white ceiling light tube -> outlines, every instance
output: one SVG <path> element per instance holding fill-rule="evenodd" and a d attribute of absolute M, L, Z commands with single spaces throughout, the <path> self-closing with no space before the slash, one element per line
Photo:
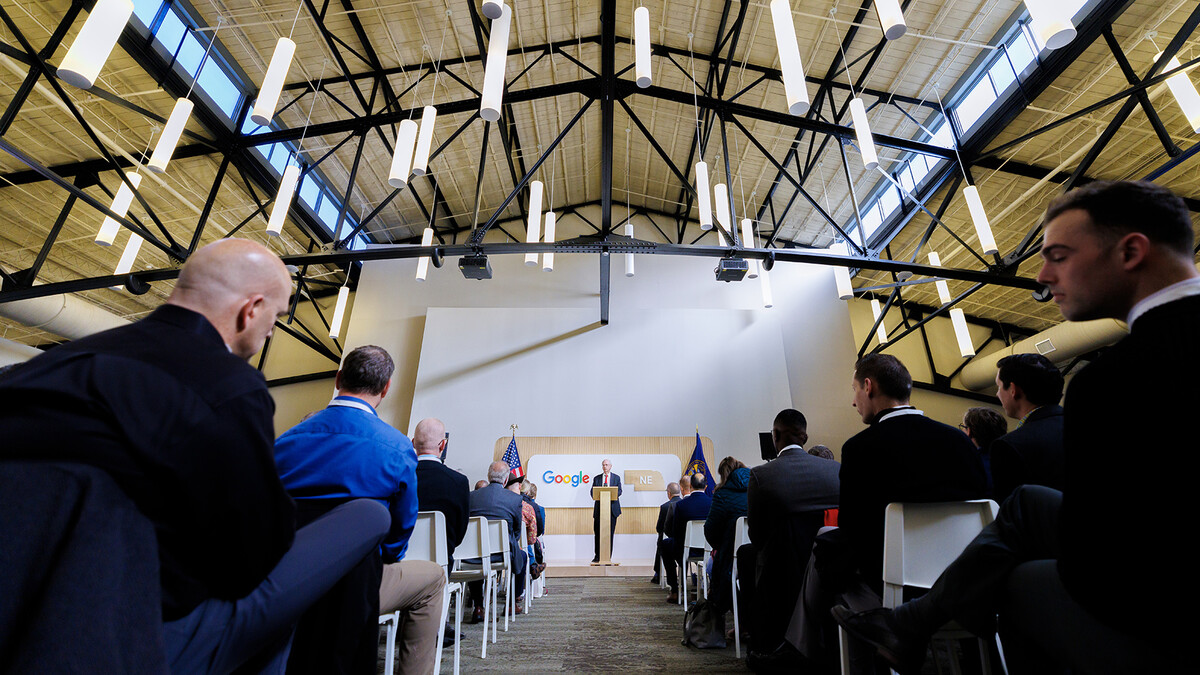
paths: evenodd
<path fill-rule="evenodd" d="M 804 115 L 811 106 L 806 86 L 805 77 L 797 41 L 789 0 L 771 0 L 770 6 L 789 114 Z"/>
<path fill-rule="evenodd" d="M 339 336 L 348 299 L 349 289 L 347 286 L 343 286 L 339 290 L 334 312 L 330 324 L 329 338 L 336 340 Z"/>
<path fill-rule="evenodd" d="M 753 229 L 753 220 L 746 218 L 741 220 L 741 228 L 742 244 L 744 248 L 756 248 Z M 753 279 L 759 277 L 760 262 L 756 259 L 749 259 L 747 278 Z"/>
<path fill-rule="evenodd" d="M 415 277 L 416 281 L 422 282 L 426 280 L 430 260 L 429 256 L 422 256 L 418 258 L 416 275 Z M 427 226 L 422 233 L 421 247 L 428 247 L 432 245 L 433 235 L 433 229 Z"/>
<path fill-rule="evenodd" d="M 729 231 L 731 223 L 730 221 L 729 200 L 727 186 L 723 183 L 718 183 L 713 188 L 716 219 L 717 223 Z"/>
<path fill-rule="evenodd" d="M 266 234 L 279 237 L 294 195 L 301 168 L 295 164 L 288 164 L 284 171 L 278 192 L 268 219 Z"/>
<path fill-rule="evenodd" d="M 938 294 L 941 306 L 948 305 L 951 301 L 951 297 L 948 288 L 947 282 L 943 279 L 935 282 L 935 286 Z M 931 252 L 928 255 L 928 261 L 931 266 L 941 266 L 939 253 Z"/>
<path fill-rule="evenodd" d="M 144 239 L 138 235 L 131 232 L 130 237 L 114 271 L 114 275 L 123 275 L 131 272 Z"/>
<path fill-rule="evenodd" d="M 485 121 L 494 122 L 499 120 L 503 96 L 508 43 L 511 23 L 511 8 L 507 5 L 503 5 L 501 15 L 492 22 L 486 61 L 484 84 L 481 97 L 480 115 Z"/>
<path fill-rule="evenodd" d="M 159 139 L 147 165 L 148 169 L 156 173 L 164 173 L 177 146 L 182 133 L 190 117 L 194 105 L 188 98 L 179 98 L 176 103 Z"/>
<path fill-rule="evenodd" d="M 998 250 L 987 215 L 977 189 L 975 185 L 969 185 L 963 189 L 963 194 L 967 202 L 968 208 L 984 255 L 992 255 L 997 254 Z"/>
<path fill-rule="evenodd" d="M 838 296 L 840 300 L 848 300 L 853 298 L 853 289 L 849 272 L 849 268 L 842 266 L 834 266 L 834 275 Z M 830 247 L 830 251 L 841 256 L 849 256 L 848 247 L 845 242 L 840 242 Z"/>
<path fill-rule="evenodd" d="M 1189 124 L 1195 133 L 1200 133 L 1200 95 L 1186 71 L 1177 73 L 1166 80 L 1167 86 L 1185 115 Z M 1164 71 L 1179 68 L 1181 64 L 1177 57 L 1172 57 L 1163 68 Z M 1155 57 L 1156 63 L 1162 55 L 1160 51 Z"/>
<path fill-rule="evenodd" d="M 649 87 L 652 83 L 651 64 L 651 50 L 649 13 L 647 7 L 641 6 L 634 11 L 634 42 L 636 83 L 638 87 L 643 88 Z"/>
<path fill-rule="evenodd" d="M 483 0 L 481 11 L 484 17 L 492 20 L 500 18 L 504 5 L 503 0 Z"/>
<path fill-rule="evenodd" d="M 635 267 L 634 254 L 626 252 L 624 261 L 625 265 L 625 277 L 635 277 Z M 624 235 L 632 239 L 634 236 L 634 227 L 632 222 L 626 222 L 624 229 Z"/>
<path fill-rule="evenodd" d="M 712 229 L 712 214 L 709 187 L 709 180 L 707 164 L 702 161 L 697 163 L 695 167 L 696 183 L 697 205 L 699 212 L 699 221 L 702 230 L 708 230 Z"/>
<path fill-rule="evenodd" d="M 437 114 L 436 108 L 432 106 L 424 106 L 411 169 L 412 175 L 421 176 L 427 173 L 429 156 Z"/>
<path fill-rule="evenodd" d="M 969 358 L 975 355 L 975 351 L 966 322 L 964 311 L 958 308 L 953 308 L 949 312 L 961 355 L 964 358 Z"/>
<path fill-rule="evenodd" d="M 128 185 L 122 182 L 109 208 L 113 212 L 122 217 L 126 216 L 134 196 Z M 94 240 L 97 245 L 108 246 L 112 245 L 120 228 L 120 224 L 110 216 L 106 216 Z M 126 172 L 126 177 L 134 188 L 139 188 L 141 180 L 141 174 L 133 172 Z"/>
<path fill-rule="evenodd" d="M 296 43 L 288 37 L 280 37 L 277 43 L 251 114 L 251 120 L 256 124 L 262 126 L 268 126 L 273 119 L 281 92 L 289 71 L 296 47 Z"/>
<path fill-rule="evenodd" d="M 397 189 L 404 189 L 407 185 L 409 176 L 411 172 L 414 149 L 418 128 L 417 123 L 410 119 L 405 119 L 400 123 L 397 133 L 393 157 L 387 181 L 390 186 Z"/>
<path fill-rule="evenodd" d="M 535 180 L 530 182 L 530 186 L 526 243 L 535 244 L 540 241 L 540 233 L 542 214 L 543 182 Z M 525 253 L 525 266 L 534 266 L 538 265 L 538 254 L 534 252 Z"/>
<path fill-rule="evenodd" d="M 554 243 L 555 239 L 556 216 L 553 211 L 548 211 L 545 216 L 544 239 L 545 243 Z M 543 271 L 548 272 L 552 272 L 554 267 L 554 255 L 553 251 L 546 251 L 542 257 Z"/>
<path fill-rule="evenodd" d="M 901 37 L 906 33 L 907 27 L 900 4 L 898 0 L 873 0 L 877 16 L 886 40 L 895 40 Z"/>
<path fill-rule="evenodd" d="M 1072 22 L 1072 11 L 1069 6 L 1077 3 L 1068 3 L 1061 0 L 1023 0 L 1031 18 L 1030 28 L 1039 42 L 1051 51 L 1068 45 L 1076 36 L 1076 30 Z"/>
<path fill-rule="evenodd" d="M 850 101 L 850 107 L 854 128 L 858 142 L 863 163 L 866 170 L 873 171 L 878 167 L 878 158 L 874 144 L 864 104 L 861 98 L 855 97 Z"/>
<path fill-rule="evenodd" d="M 871 302 L 872 313 L 874 318 L 878 323 L 876 334 L 879 344 L 887 344 L 887 332 L 885 328 L 884 323 L 881 318 L 881 305 L 877 299 L 872 299 Z"/>
<path fill-rule="evenodd" d="M 134 3 L 130 0 L 97 0 L 82 27 L 57 70 L 58 77 L 72 85 L 84 89 L 91 89 L 134 10 Z"/>
<path fill-rule="evenodd" d="M 774 306 L 772 288 L 768 272 L 764 269 L 759 276 L 762 295 L 763 307 L 766 308 L 770 308 Z"/>

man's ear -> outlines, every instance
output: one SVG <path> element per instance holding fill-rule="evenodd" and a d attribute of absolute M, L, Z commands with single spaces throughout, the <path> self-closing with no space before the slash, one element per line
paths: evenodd
<path fill-rule="evenodd" d="M 1117 246 L 1125 270 L 1132 270 L 1141 266 L 1149 252 L 1151 244 L 1147 236 L 1139 232 L 1133 232 L 1124 236 L 1118 241 Z"/>
<path fill-rule="evenodd" d="M 861 389 L 863 389 L 867 396 L 869 398 L 873 397 L 875 387 L 872 379 L 868 377 L 864 377 L 860 385 Z"/>
<path fill-rule="evenodd" d="M 1011 395 L 1014 400 L 1021 401 L 1027 400 L 1027 399 L 1022 388 L 1014 381 L 1014 382 L 1009 383 L 1008 387 Z"/>
<path fill-rule="evenodd" d="M 243 301 L 237 312 L 235 322 L 237 333 L 241 333 L 246 329 L 257 314 L 262 300 L 262 295 L 255 295 L 247 298 Z"/>
<path fill-rule="evenodd" d="M 390 388 L 391 381 L 389 380 L 385 385 L 379 395 L 380 395 L 381 399 L 387 396 Z"/>

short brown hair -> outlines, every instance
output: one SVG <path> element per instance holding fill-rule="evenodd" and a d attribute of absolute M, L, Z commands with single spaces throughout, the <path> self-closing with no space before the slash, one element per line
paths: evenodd
<path fill-rule="evenodd" d="M 340 383 L 343 391 L 376 395 L 381 394 L 390 380 L 394 370 L 394 364 L 389 354 L 379 346 L 365 345 L 354 349 L 345 357 L 340 372 L 341 378 Z"/>
<path fill-rule="evenodd" d="M 901 361 L 894 356 L 886 354 L 868 354 L 859 359 L 855 366 L 854 380 L 861 383 L 869 377 L 882 394 L 898 401 L 907 401 L 911 398 L 912 380 L 910 373 Z"/>
<path fill-rule="evenodd" d="M 1115 239 L 1133 232 L 1140 232 L 1153 242 L 1164 246 L 1176 253 L 1191 258 L 1194 238 L 1190 213 L 1185 201 L 1168 189 L 1148 181 L 1094 181 L 1057 197 L 1049 204 L 1045 217 L 1047 223 L 1068 210 L 1079 209 L 1086 212 L 1101 237 Z"/>
<path fill-rule="evenodd" d="M 964 426 L 968 429 L 970 434 L 978 443 L 980 448 L 987 450 L 992 442 L 1007 433 L 1007 423 L 1003 416 L 990 408 L 980 407 L 974 407 L 967 410 L 964 416 Z"/>

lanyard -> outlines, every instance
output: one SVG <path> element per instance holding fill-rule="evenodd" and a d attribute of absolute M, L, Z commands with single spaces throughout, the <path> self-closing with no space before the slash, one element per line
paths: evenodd
<path fill-rule="evenodd" d="M 346 407 L 358 409 L 368 413 L 377 417 L 376 411 L 367 403 L 354 399 L 344 399 L 334 398 L 328 405 L 328 407 Z"/>

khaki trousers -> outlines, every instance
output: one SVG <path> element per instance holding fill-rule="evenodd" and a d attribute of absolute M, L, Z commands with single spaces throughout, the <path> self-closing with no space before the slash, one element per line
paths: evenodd
<path fill-rule="evenodd" d="M 400 616 L 396 645 L 399 656 L 398 672 L 402 675 L 427 675 L 434 670 L 438 637 L 443 629 L 441 617 L 445 580 L 442 567 L 430 561 L 413 560 L 384 565 L 380 588 L 380 612 L 382 616 L 399 610 Z"/>

